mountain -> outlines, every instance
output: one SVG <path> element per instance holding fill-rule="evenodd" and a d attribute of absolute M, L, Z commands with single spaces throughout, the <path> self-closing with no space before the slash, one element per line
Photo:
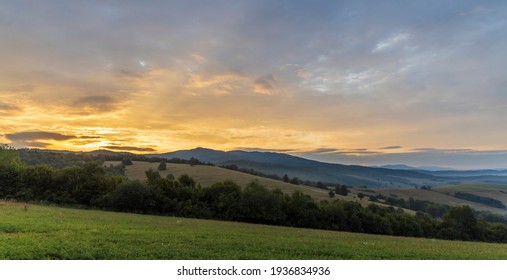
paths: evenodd
<path fill-rule="evenodd" d="M 286 174 L 291 178 L 296 177 L 302 180 L 319 181 L 330 183 L 337 183 L 355 186 L 366 186 L 374 188 L 387 187 L 411 187 L 421 184 L 426 184 L 433 185 L 440 179 L 432 175 L 406 170 L 395 170 L 383 168 L 375 168 L 362 166 L 327 163 L 306 159 L 282 153 L 264 152 L 249 152 L 237 150 L 227 152 L 201 148 L 191 149 L 155 155 L 149 155 L 168 159 L 173 158 L 189 159 L 193 157 L 205 162 L 209 162 L 218 165 L 235 165 L 241 168 L 253 169 L 268 174 L 275 174 L 279 176 Z"/>
<path fill-rule="evenodd" d="M 383 168 L 397 170 L 417 170 L 417 168 L 410 166 L 402 164 L 394 164 L 392 165 L 373 166 L 370 167 L 380 168 Z"/>
<path fill-rule="evenodd" d="M 203 148 L 197 148 L 189 150 L 183 150 L 161 154 L 149 155 L 153 157 L 190 159 L 193 157 L 203 162 L 209 162 L 219 166 L 230 165 L 235 165 L 240 168 L 252 169 L 267 174 L 275 174 L 281 177 L 287 174 L 290 178 L 297 177 L 301 180 L 318 181 L 326 183 L 335 183 L 353 186 L 367 186 L 371 188 L 403 188 L 427 185 L 435 187 L 445 185 L 453 185 L 479 183 L 500 184 L 507 184 L 507 170 L 462 171 L 450 170 L 443 168 L 427 167 L 428 170 L 422 170 L 423 167 L 413 167 L 405 165 L 396 165 L 380 167 L 370 167 L 321 162 L 281 153 L 233 150 L 226 152 Z"/>
<path fill-rule="evenodd" d="M 451 168 L 450 168 L 435 166 L 421 166 L 415 167 L 402 164 L 395 164 L 393 165 L 384 165 L 380 166 L 377 167 L 383 168 L 398 170 L 404 170 L 423 171 L 457 171 Z M 372 166 L 372 167 L 376 167 L 378 166 Z"/>
<path fill-rule="evenodd" d="M 430 171 L 420 170 L 421 173 L 425 173 L 430 174 L 435 176 L 456 177 L 468 177 L 491 176 L 507 176 L 507 170 L 485 169 L 483 170 L 448 170 L 434 171 Z"/>

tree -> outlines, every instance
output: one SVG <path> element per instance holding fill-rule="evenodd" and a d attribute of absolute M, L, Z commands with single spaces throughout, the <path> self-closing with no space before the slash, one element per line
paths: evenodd
<path fill-rule="evenodd" d="M 283 179 L 284 182 L 289 183 L 290 180 L 287 174 L 285 174 L 282 179 Z"/>
<path fill-rule="evenodd" d="M 309 227 L 318 228 L 320 225 L 321 218 L 318 205 L 316 204 L 310 196 L 306 195 L 299 191 L 293 192 L 288 201 L 285 211 L 286 212 L 287 220 L 290 225 L 300 227 Z"/>
<path fill-rule="evenodd" d="M 191 187 L 195 187 L 196 183 L 194 179 L 187 174 L 182 174 L 178 179 L 179 183 L 184 186 Z"/>
<path fill-rule="evenodd" d="M 201 164 L 201 162 L 197 159 L 193 157 L 189 160 L 189 164 L 192 166 Z"/>
<path fill-rule="evenodd" d="M 335 188 L 335 193 L 343 196 L 347 196 L 349 192 L 349 190 L 348 190 L 346 185 L 337 185 Z"/>
<path fill-rule="evenodd" d="M 361 200 L 366 196 L 364 194 L 360 192 L 361 193 L 358 193 L 357 197 L 358 195 L 358 199 L 359 197 Z"/>
<path fill-rule="evenodd" d="M 170 173 L 169 172 L 166 176 L 166 180 L 170 181 L 174 181 L 175 179 L 174 175 Z"/>
<path fill-rule="evenodd" d="M 11 147 L 5 144 L 0 144 L 0 167 L 5 166 L 13 166 L 17 168 L 22 166 L 23 165 L 21 162 L 18 151 Z"/>
<path fill-rule="evenodd" d="M 300 182 L 299 178 L 295 177 L 294 176 L 291 180 L 290 178 L 290 183 L 295 185 L 299 185 L 300 183 Z"/>
<path fill-rule="evenodd" d="M 167 170 L 166 162 L 164 161 L 160 162 L 160 163 L 158 167 L 159 172 L 160 171 Z"/>
<path fill-rule="evenodd" d="M 472 209 L 467 205 L 462 205 L 464 206 L 452 207 L 448 213 L 444 215 L 443 219 L 442 228 L 442 234 L 444 238 L 452 239 L 469 240 L 480 240 L 482 236 L 481 230 Z"/>
<path fill-rule="evenodd" d="M 223 182 L 216 183 L 209 187 L 203 189 L 203 194 L 202 199 L 208 206 L 212 210 L 212 214 L 216 217 L 221 219 L 230 220 L 235 220 L 238 218 L 241 204 L 241 196 L 242 192 L 241 187 L 232 181 L 228 180 Z"/>
<path fill-rule="evenodd" d="M 133 163 L 131 159 L 129 158 L 123 158 L 121 162 L 122 164 L 127 166 L 129 165 L 133 165 Z"/>
<path fill-rule="evenodd" d="M 159 172 L 154 170 L 151 168 L 146 171 L 145 172 L 148 184 L 154 186 L 159 185 L 162 178 Z"/>
<path fill-rule="evenodd" d="M 151 194 L 149 190 L 145 184 L 137 180 L 135 181 L 126 181 L 121 184 L 107 196 L 106 201 L 108 206 L 115 210 L 121 211 L 140 212 L 146 212 L 150 203 L 151 198 Z"/>
<path fill-rule="evenodd" d="M 335 194 L 331 189 L 331 192 L 330 190 L 328 194 L 330 198 L 332 198 L 336 195 Z"/>
<path fill-rule="evenodd" d="M 270 191 L 256 181 L 251 181 L 244 189 L 242 194 L 240 216 L 241 214 L 241 220 L 256 223 L 279 224 L 285 219 L 278 197 L 274 192 Z"/>
<path fill-rule="evenodd" d="M 317 182 L 316 187 L 322 189 L 327 189 L 327 186 L 321 182 L 319 182 L 321 181 Z"/>

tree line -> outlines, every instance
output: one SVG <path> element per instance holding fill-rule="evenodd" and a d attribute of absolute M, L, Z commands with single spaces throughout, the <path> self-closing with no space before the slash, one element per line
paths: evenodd
<path fill-rule="evenodd" d="M 11 150 L 0 150 L 0 198 L 31 202 L 46 202 L 55 204 L 97 208 L 106 210 L 223 220 L 286 226 L 390 235 L 493 242 L 507 242 L 507 226 L 499 223 L 489 223 L 477 218 L 469 206 L 452 207 L 440 220 L 424 214 L 410 215 L 395 207 L 385 207 L 374 204 L 364 207 L 356 202 L 337 200 L 317 202 L 309 196 L 297 191 L 291 194 L 287 194 L 278 189 L 270 190 L 255 180 L 243 188 L 231 181 L 223 181 L 208 187 L 202 187 L 186 174 L 176 178 L 170 174 L 164 179 L 157 170 L 146 170 L 146 179 L 142 181 L 129 179 L 109 174 L 101 164 L 96 162 L 86 162 L 78 166 L 69 166 L 62 168 L 56 168 L 43 165 L 24 165 Z"/>

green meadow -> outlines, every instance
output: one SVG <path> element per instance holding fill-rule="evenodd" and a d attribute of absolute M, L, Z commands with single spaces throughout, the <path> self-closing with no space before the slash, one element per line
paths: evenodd
<path fill-rule="evenodd" d="M 144 215 L 63 208 L 6 202 L 0 202 L 0 259 L 507 259 L 507 245 L 469 242 L 463 242 L 373 235 L 282 227 L 218 221 Z"/>

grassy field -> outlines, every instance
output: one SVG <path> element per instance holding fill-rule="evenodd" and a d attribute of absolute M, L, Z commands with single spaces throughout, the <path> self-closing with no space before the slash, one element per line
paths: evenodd
<path fill-rule="evenodd" d="M 507 245 L 408 238 L 291 228 L 228 222 L 142 215 L 86 210 L 71 209 L 4 202 L 0 202 L 0 259 L 507 259 Z"/>
<path fill-rule="evenodd" d="M 376 189 L 375 192 L 387 196 L 393 195 L 399 198 L 407 199 L 411 197 L 415 199 L 429 201 L 436 203 L 449 205 L 453 206 L 468 205 L 478 211 L 487 211 L 502 215 L 507 215 L 507 210 L 488 206 L 486 205 L 457 198 L 453 196 L 455 192 L 465 192 L 485 197 L 488 197 L 496 199 L 507 205 L 507 186 L 503 185 L 472 184 L 474 185 L 465 185 L 433 188 L 432 190 L 413 189 Z"/>
<path fill-rule="evenodd" d="M 169 173 L 174 175 L 176 179 L 183 174 L 187 174 L 203 186 L 208 187 L 215 183 L 227 180 L 231 180 L 241 186 L 245 186 L 254 180 L 258 181 L 269 189 L 274 189 L 278 188 L 287 194 L 291 194 L 295 191 L 298 190 L 305 194 L 309 195 L 314 199 L 318 201 L 323 200 L 330 200 L 328 193 L 329 191 L 313 187 L 302 185 L 297 185 L 286 183 L 282 181 L 265 178 L 227 169 L 213 166 L 181 164 L 167 163 L 167 170 L 159 171 L 164 178 Z M 134 161 L 132 165 L 126 167 L 126 176 L 131 179 L 145 180 L 145 171 L 151 168 L 157 170 L 159 163 L 155 163 Z M 355 201 L 359 203 L 364 207 L 372 203 L 382 206 L 387 206 L 383 204 L 371 202 L 366 199 L 358 199 L 356 191 L 352 191 L 348 196 L 335 195 L 334 199 L 338 199 L 350 201 Z M 118 161 L 107 161 L 105 165 L 113 164 L 114 166 L 121 163 Z M 404 209 L 404 211 L 410 214 L 415 214 L 415 211 Z"/>
<path fill-rule="evenodd" d="M 447 192 L 453 194 L 456 192 L 466 192 L 485 197 L 488 197 L 496 199 L 507 205 L 507 185 L 502 185 L 480 184 L 467 184 L 469 185 L 452 186 L 448 186 L 434 189 L 437 191 L 442 192 Z"/>
<path fill-rule="evenodd" d="M 288 194 L 290 194 L 297 190 L 309 195 L 316 200 L 320 200 L 329 199 L 328 191 L 308 186 L 288 184 L 282 181 L 265 178 L 223 168 L 212 166 L 181 164 L 167 163 L 167 170 L 160 171 L 161 176 L 165 177 L 169 173 L 174 175 L 177 179 L 181 174 L 187 174 L 200 184 L 205 187 L 211 186 L 212 184 L 226 180 L 231 180 L 241 186 L 245 186 L 254 180 L 256 180 L 270 189 L 278 188 Z M 131 179 L 137 179 L 144 180 L 146 177 L 144 172 L 150 168 L 157 170 L 159 163 L 140 162 L 134 161 L 134 164 L 126 167 L 126 175 Z M 349 197 L 343 197 L 339 197 L 348 200 L 356 200 L 355 198 Z M 104 164 L 119 164 L 119 162 L 107 162 Z"/>

